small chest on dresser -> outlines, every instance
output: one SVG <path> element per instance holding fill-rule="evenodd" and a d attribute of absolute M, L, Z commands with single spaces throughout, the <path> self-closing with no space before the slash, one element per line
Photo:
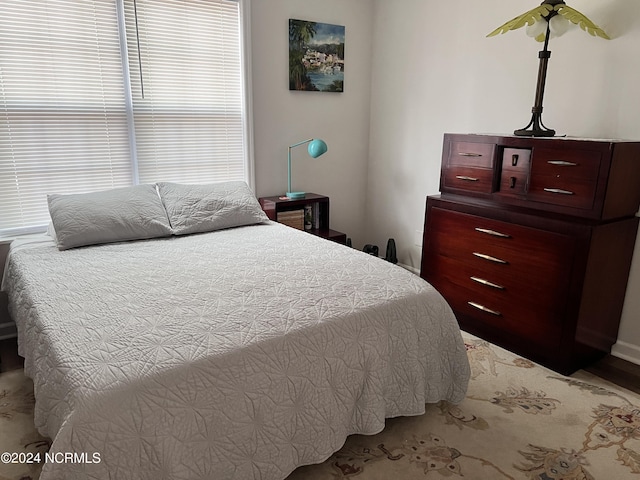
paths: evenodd
<path fill-rule="evenodd" d="M 462 328 L 563 373 L 570 373 L 608 351 L 616 339 L 638 224 L 635 214 L 640 203 L 640 143 L 461 135 L 445 135 L 441 181 L 442 195 L 427 197 L 421 275 L 442 293 L 455 311 Z"/>

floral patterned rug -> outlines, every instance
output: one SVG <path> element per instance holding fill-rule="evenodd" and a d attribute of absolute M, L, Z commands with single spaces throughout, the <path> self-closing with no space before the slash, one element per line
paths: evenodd
<path fill-rule="evenodd" d="M 384 431 L 374 436 L 352 435 L 340 450 L 323 463 L 299 468 L 286 480 L 336 480 L 340 479 L 369 480 L 465 479 L 582 480 L 640 480 L 640 396 L 583 371 L 566 378 L 486 342 L 466 334 L 465 340 L 472 370 L 472 377 L 466 399 L 457 407 L 444 402 L 428 406 L 423 416 L 389 419 Z M 45 452 L 49 445 L 48 440 L 38 435 L 33 426 L 33 392 L 31 382 L 19 371 L 0 374 L 0 452 Z M 34 480 L 38 478 L 40 466 L 0 463 L 0 480 Z"/>

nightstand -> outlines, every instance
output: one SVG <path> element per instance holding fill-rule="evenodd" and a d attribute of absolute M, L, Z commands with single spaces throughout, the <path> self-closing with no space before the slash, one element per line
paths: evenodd
<path fill-rule="evenodd" d="M 329 214 L 330 206 L 329 197 L 312 193 L 307 193 L 304 199 L 289 199 L 285 196 L 262 197 L 258 199 L 263 210 L 271 220 L 279 222 L 284 218 L 291 218 L 298 214 L 304 218 L 305 207 L 311 211 L 311 229 L 304 229 L 309 233 L 346 245 L 346 234 L 329 228 Z"/>
<path fill-rule="evenodd" d="M 8 312 L 8 302 L 6 293 L 0 291 L 0 340 L 4 339 L 13 338 L 17 336 L 15 323 L 11 319 Z M 0 238 L 0 273 L 4 271 L 4 267 L 11 242 L 11 240 Z"/>

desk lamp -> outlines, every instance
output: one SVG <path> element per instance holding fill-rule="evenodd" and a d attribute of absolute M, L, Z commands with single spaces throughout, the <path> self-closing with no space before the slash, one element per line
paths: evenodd
<path fill-rule="evenodd" d="M 293 192 L 291 186 L 291 152 L 292 148 L 308 143 L 308 153 L 312 158 L 316 158 L 327 152 L 328 148 L 326 143 L 320 139 L 313 139 L 313 138 L 295 144 L 288 147 L 288 189 L 285 195 L 290 199 L 300 199 L 305 198 L 306 192 Z"/>

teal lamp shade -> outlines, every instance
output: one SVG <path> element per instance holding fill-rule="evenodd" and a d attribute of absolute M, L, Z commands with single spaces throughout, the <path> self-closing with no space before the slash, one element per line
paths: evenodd
<path fill-rule="evenodd" d="M 290 199 L 300 199 L 305 198 L 307 192 L 295 191 L 297 192 L 292 191 L 291 184 L 291 152 L 292 148 L 308 143 L 308 153 L 312 158 L 316 158 L 327 152 L 328 148 L 326 143 L 320 139 L 309 139 L 295 144 L 288 147 L 288 189 L 285 195 Z"/>
<path fill-rule="evenodd" d="M 308 146 L 308 153 L 312 158 L 316 158 L 326 153 L 328 149 L 327 144 L 323 140 L 319 139 L 313 139 Z"/>

